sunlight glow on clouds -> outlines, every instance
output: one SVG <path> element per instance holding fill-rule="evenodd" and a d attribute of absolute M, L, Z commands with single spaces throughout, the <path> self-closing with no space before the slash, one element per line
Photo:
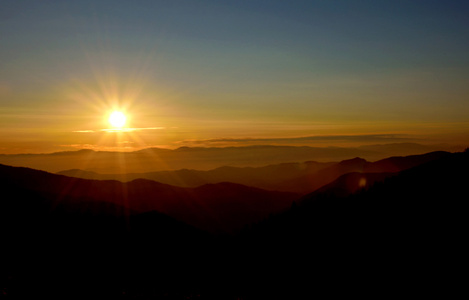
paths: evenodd
<path fill-rule="evenodd" d="M 78 133 L 87 133 L 106 132 L 134 132 L 148 130 L 162 130 L 167 128 L 165 127 L 149 127 L 147 128 L 111 128 L 107 129 L 91 130 L 81 130 L 73 131 L 71 132 Z"/>

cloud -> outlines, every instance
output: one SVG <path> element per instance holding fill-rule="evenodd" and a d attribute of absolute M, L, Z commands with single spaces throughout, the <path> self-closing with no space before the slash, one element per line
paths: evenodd
<path fill-rule="evenodd" d="M 108 129 L 90 130 L 81 130 L 73 131 L 71 132 L 78 133 L 88 133 L 107 132 L 132 132 L 150 130 L 162 130 L 167 128 L 165 127 L 149 127 L 145 128 L 132 128 L 112 129 Z"/>
<path fill-rule="evenodd" d="M 108 132 L 134 132 L 139 131 L 154 130 L 158 130 L 167 129 L 164 127 L 150 127 L 146 128 L 131 128 L 113 129 L 102 129 L 99 131 Z"/>
<path fill-rule="evenodd" d="M 302 146 L 325 147 L 331 146 L 346 147 L 356 147 L 365 145 L 398 143 L 407 142 L 418 142 L 418 140 L 405 134 L 365 134 L 361 135 L 325 135 L 311 136 L 289 137 L 253 137 L 231 138 L 227 137 L 223 138 L 203 139 L 190 139 L 175 141 L 162 140 L 161 145 L 157 145 L 149 144 L 142 140 L 135 141 L 131 140 L 118 141 L 117 143 L 111 145 L 103 142 L 101 145 L 85 144 L 60 145 L 60 146 L 84 149 L 90 149 L 104 151 L 121 151 L 138 150 L 151 147 L 173 148 L 186 147 L 236 147 L 262 145 L 283 146 Z M 121 132 L 130 132 L 148 130 L 156 130 L 167 129 L 164 127 L 150 127 L 148 128 L 124 128 Z M 101 129 L 95 131 L 91 130 L 75 131 L 85 133 L 94 132 L 120 132 L 115 129 Z"/>
<path fill-rule="evenodd" d="M 313 136 L 295 137 L 287 138 L 283 137 L 275 138 L 222 138 L 199 140 L 184 140 L 177 143 L 182 145 L 203 146 L 239 145 L 238 144 L 248 145 L 259 144 L 276 144 L 274 145 L 283 144 L 290 145 L 307 144 L 328 142 L 329 143 L 361 143 L 398 142 L 416 140 L 401 134 L 368 134 L 366 135 L 333 135 Z"/>
<path fill-rule="evenodd" d="M 139 150 L 140 150 L 146 147 L 137 147 L 127 146 L 126 147 L 127 143 L 123 143 L 124 146 L 109 146 L 90 144 L 67 144 L 59 145 L 57 146 L 68 148 L 81 149 L 85 149 L 97 151 L 110 151 L 129 152 Z"/>

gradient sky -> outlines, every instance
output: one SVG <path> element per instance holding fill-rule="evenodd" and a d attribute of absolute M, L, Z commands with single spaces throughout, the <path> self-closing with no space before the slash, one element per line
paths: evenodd
<path fill-rule="evenodd" d="M 129 150 L 153 146 L 163 147 L 243 145 L 251 138 L 255 141 L 265 139 L 272 143 L 290 138 L 324 136 L 324 139 L 304 139 L 302 143 L 321 140 L 337 145 L 345 140 L 334 136 L 349 136 L 346 140 L 360 142 L 363 136 L 389 137 L 389 141 L 408 140 L 462 144 L 469 142 L 469 1 L 331 1 L 242 1 L 2 1 L 0 6 L 0 153 L 49 152 L 83 148 Z M 129 120 L 127 132 L 108 132 L 107 116 L 114 109 L 126 111 Z"/>

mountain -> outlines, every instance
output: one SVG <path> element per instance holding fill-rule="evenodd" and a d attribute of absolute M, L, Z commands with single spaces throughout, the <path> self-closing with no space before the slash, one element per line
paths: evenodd
<path fill-rule="evenodd" d="M 300 236 L 304 234 L 310 236 L 319 235 L 326 239 L 337 238 L 337 242 L 368 245 L 372 243 L 407 243 L 414 246 L 419 242 L 427 243 L 434 238 L 436 242 L 446 240 L 452 243 L 459 243 L 464 228 L 463 224 L 467 210 L 469 192 L 467 188 L 469 160 L 469 153 L 453 153 L 440 158 L 394 174 L 370 174 L 380 177 L 377 183 L 358 193 L 333 193 L 335 189 L 347 186 L 348 180 L 371 175 L 366 173 L 352 173 L 344 175 L 333 183 L 305 196 L 291 210 L 266 221 L 257 228 L 262 236 L 268 235 L 276 239 L 285 238 L 290 240 L 294 236 Z M 279 236 L 278 228 L 283 228 Z"/>
<path fill-rule="evenodd" d="M 166 149 L 152 148 L 131 152 L 115 152 L 84 150 L 63 152 L 48 154 L 36 154 L 0 155 L 0 164 L 27 167 L 53 172 L 57 172 L 62 170 L 77 169 L 101 173 L 116 174 L 139 173 L 185 169 L 209 170 L 223 166 L 242 167 L 257 167 L 288 162 L 311 161 L 327 162 L 344 160 L 353 157 L 360 157 L 372 161 L 385 158 L 394 155 L 420 154 L 438 150 L 444 150 L 449 147 L 443 145 L 429 146 L 414 144 L 404 143 L 400 144 L 382 145 L 378 147 L 332 147 L 258 146 L 211 148 L 196 148 L 182 147 L 174 150 Z"/>
<path fill-rule="evenodd" d="M 432 152 L 423 154 L 406 156 L 405 157 L 399 156 L 395 156 L 376 161 L 375 163 L 365 164 L 363 171 L 368 173 L 375 172 L 397 172 L 411 168 L 431 161 L 439 159 L 450 154 L 449 152 L 441 151 Z"/>
<path fill-rule="evenodd" d="M 383 182 L 387 178 L 398 175 L 395 173 L 370 173 L 350 172 L 352 173 L 347 173 L 341 176 L 332 182 L 321 187 L 308 195 L 307 194 L 307 198 L 310 197 L 318 196 L 325 197 L 323 196 L 332 197 L 343 197 L 354 194 L 359 191 L 368 189 L 378 182 Z"/>
<path fill-rule="evenodd" d="M 214 237 L 162 213 L 146 210 L 145 205 L 153 201 L 139 200 L 134 195 L 152 196 L 152 191 L 161 191 L 161 199 L 172 199 L 171 194 L 182 198 L 181 202 L 166 204 L 175 210 L 187 200 L 184 195 L 190 194 L 194 203 L 208 203 L 211 210 L 224 210 L 226 202 L 201 202 L 198 197 L 207 193 L 221 194 L 244 201 L 246 193 L 255 193 L 257 198 L 265 196 L 265 191 L 228 183 L 208 185 L 190 189 L 179 188 L 141 179 L 127 183 L 77 179 L 24 168 L 17 168 L 0 165 L 0 232 L 2 237 L 0 279 L 1 290 L 14 298 L 32 298 L 40 292 L 54 298 L 127 298 L 187 299 L 301 299 L 326 293 L 330 295 L 416 295 L 451 296 L 465 287 L 464 271 L 468 181 L 469 153 L 453 153 L 442 156 L 387 177 L 356 193 L 327 193 L 332 188 L 348 187 L 349 178 L 384 175 L 379 173 L 348 173 L 330 185 L 306 196 L 282 213 L 270 215 L 262 221 L 245 228 L 237 235 Z M 350 170 L 357 166 L 367 166 L 362 159 L 345 161 L 338 169 Z"/>
<path fill-rule="evenodd" d="M 260 269 L 269 270 L 262 273 L 269 283 L 293 285 L 303 294 L 313 293 L 322 286 L 333 292 L 338 284 L 349 293 L 356 294 L 376 295 L 382 293 L 399 295 L 405 292 L 445 295 L 461 292 L 465 283 L 459 271 L 467 253 L 465 242 L 469 192 L 466 185 L 469 181 L 469 152 L 446 155 L 440 158 L 400 172 L 358 193 L 352 194 L 323 194 L 316 192 L 306 196 L 288 211 L 264 221 L 242 234 L 237 243 L 250 245 L 251 249 L 256 249 L 255 253 L 244 252 L 239 255 L 255 260 Z M 277 279 L 278 274 L 289 274 L 288 284 Z M 307 279 L 294 272 L 299 269 L 308 271 Z M 276 258 L 276 267 L 270 267 L 269 262 Z M 260 274 L 253 271 L 253 277 Z M 268 257 L 262 256 L 272 252 Z M 277 257 L 280 252 L 283 258 Z"/>
<path fill-rule="evenodd" d="M 326 163 L 309 161 L 302 163 L 285 163 L 260 167 L 222 167 L 206 171 L 185 169 L 173 171 L 166 171 L 143 173 L 113 174 L 100 174 L 95 172 L 79 170 L 72 170 L 62 171 L 57 174 L 75 177 L 91 179 L 129 181 L 140 178 L 148 179 L 167 184 L 183 187 L 195 187 L 210 183 L 231 182 L 263 189 L 307 194 L 331 182 L 340 176 L 352 172 L 380 173 L 387 172 L 397 172 L 445 156 L 448 152 L 439 151 L 425 154 L 402 157 L 393 157 L 373 162 L 358 158 L 346 160 L 339 163 Z"/>
<path fill-rule="evenodd" d="M 224 299 L 231 293 L 246 293 L 245 287 L 238 287 L 235 279 L 243 273 L 232 263 L 238 259 L 229 235 L 214 236 L 197 229 L 202 228 L 216 233 L 235 232 L 250 222 L 257 222 L 289 207 L 298 194 L 272 192 L 231 183 L 224 183 L 205 185 L 195 188 L 180 188 L 142 179 L 129 182 L 88 180 L 68 177 L 31 169 L 0 165 L 0 235 L 2 239 L 0 257 L 4 263 L 0 269 L 0 287 L 3 293 L 15 298 L 30 298 L 39 291 L 53 298 L 86 298 L 98 296 L 102 298 L 145 297 L 165 299 L 178 298 L 201 294 L 207 299 Z"/>
<path fill-rule="evenodd" d="M 459 153 L 445 154 L 440 157 L 396 173 L 350 173 L 308 195 L 304 196 L 300 202 L 300 206 L 312 213 L 321 210 L 321 216 L 315 216 L 315 221 L 329 217 L 327 210 L 335 215 L 333 219 L 344 218 L 339 223 L 347 222 L 356 223 L 358 219 L 360 224 L 368 222 L 386 226 L 392 224 L 397 225 L 396 230 L 407 230 L 421 222 L 425 222 L 433 226 L 439 223 L 443 228 L 455 222 L 450 216 L 456 216 L 465 210 L 467 204 L 465 200 L 469 193 L 466 187 L 466 182 L 469 177 L 467 170 L 469 166 L 469 153 Z M 356 188 L 356 184 L 360 182 L 361 178 L 377 182 L 359 193 L 347 192 L 334 192 L 349 187 Z M 377 229 L 370 227 L 366 228 L 366 232 L 371 232 Z M 427 154 L 426 158 L 435 156 L 433 154 Z M 394 161 L 395 157 L 384 162 Z"/>
<path fill-rule="evenodd" d="M 204 184 L 225 182 L 229 182 L 252 186 L 264 189 L 274 190 L 281 189 L 280 183 L 288 179 L 302 175 L 316 172 L 326 167 L 333 165 L 335 163 L 305 162 L 303 163 L 285 163 L 260 167 L 221 167 L 211 170 L 206 171 L 185 169 L 173 171 L 165 171 L 142 173 L 114 174 L 101 174 L 94 172 L 74 169 L 63 171 L 56 173 L 62 175 L 87 179 L 110 180 L 129 181 L 142 178 L 152 180 L 163 183 L 183 187 L 196 187 Z"/>
<path fill-rule="evenodd" d="M 310 193 L 325 185 L 330 183 L 341 176 L 345 174 L 353 172 L 364 173 L 389 173 L 401 171 L 445 156 L 450 154 L 448 152 L 439 151 L 418 155 L 414 155 L 402 157 L 392 157 L 376 161 L 377 162 L 369 162 L 361 158 L 356 158 L 342 161 L 320 170 L 320 171 L 303 175 L 290 179 L 279 184 L 282 188 L 278 190 L 289 191 L 295 191 L 304 194 Z"/>
<path fill-rule="evenodd" d="M 445 144 L 426 145 L 415 143 L 391 143 L 389 144 L 385 144 L 365 145 L 358 147 L 358 149 L 375 152 L 388 154 L 387 156 L 415 155 L 424 153 L 437 151 L 442 150 L 450 152 L 456 152 L 461 151 L 465 148 L 462 146 L 452 146 Z"/>
<path fill-rule="evenodd" d="M 72 206 L 71 210 L 86 210 L 99 215 L 100 211 L 94 212 L 93 209 L 99 206 L 111 205 L 120 208 L 120 214 L 124 214 L 126 209 L 138 213 L 153 211 L 161 212 L 193 226 L 212 232 L 231 232 L 241 229 L 244 225 L 261 220 L 270 214 L 279 212 L 289 207 L 299 195 L 292 193 L 268 191 L 231 183 L 222 183 L 206 185 L 195 188 L 184 188 L 168 185 L 145 179 L 139 179 L 125 183 L 110 180 L 102 181 L 73 178 L 25 168 L 11 167 L 0 165 L 0 180 L 6 192 L 14 197 L 15 191 L 31 191 L 48 200 L 52 206 L 60 205 L 65 206 Z"/>

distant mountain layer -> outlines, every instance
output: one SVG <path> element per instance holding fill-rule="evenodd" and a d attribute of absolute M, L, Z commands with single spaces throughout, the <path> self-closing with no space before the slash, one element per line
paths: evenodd
<path fill-rule="evenodd" d="M 87 150 L 42 154 L 0 155 L 0 163 L 8 165 L 27 167 L 53 172 L 71 169 L 78 169 L 102 173 L 117 173 L 121 174 L 150 172 L 168 170 L 189 169 L 208 170 L 224 166 L 247 167 L 255 167 L 288 162 L 315 161 L 325 162 L 345 160 L 355 157 L 360 157 L 373 161 L 391 156 L 421 154 L 437 150 L 456 151 L 445 145 L 430 146 L 408 143 L 365 146 L 355 148 L 325 147 L 261 146 L 214 148 L 193 148 L 183 147 L 173 150 L 153 148 L 132 152 L 107 152 Z"/>
<path fill-rule="evenodd" d="M 231 182 L 269 190 L 274 190 L 306 194 L 312 192 L 325 185 L 330 183 L 339 177 L 350 172 L 369 173 L 391 173 L 401 171 L 445 156 L 450 153 L 441 151 L 424 154 L 401 157 L 392 157 L 374 162 L 369 162 L 363 159 L 357 158 L 335 163 L 308 162 L 300 163 L 286 163 L 261 167 L 222 167 L 208 171 L 190 170 L 186 169 L 174 171 L 166 171 L 143 173 L 115 174 L 100 174 L 95 172 L 79 170 L 69 170 L 58 173 L 63 175 L 89 179 L 130 181 L 140 178 L 152 180 L 162 183 L 183 187 L 195 187 L 210 183 Z"/>
<path fill-rule="evenodd" d="M 181 188 L 144 179 L 139 179 L 126 183 L 115 181 L 102 181 L 81 179 L 52 174 L 37 170 L 0 165 L 0 180 L 4 201 L 25 201 L 20 193 L 32 193 L 47 202 L 47 206 L 54 208 L 58 206 L 62 209 L 74 211 L 87 211 L 93 215 L 108 213 L 112 210 L 112 214 L 129 215 L 133 213 L 139 213 L 157 211 L 196 227 L 212 232 L 232 232 L 241 229 L 244 225 L 259 221 L 273 213 L 277 213 L 290 207 L 293 201 L 298 198 L 298 194 L 283 192 L 274 192 L 232 183 L 223 183 L 203 185 L 196 188 Z"/>

